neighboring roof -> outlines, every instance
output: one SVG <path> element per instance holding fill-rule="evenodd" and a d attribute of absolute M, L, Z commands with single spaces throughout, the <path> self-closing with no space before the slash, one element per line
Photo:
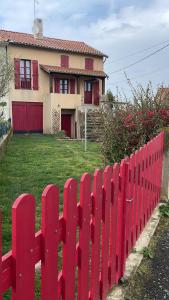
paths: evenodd
<path fill-rule="evenodd" d="M 91 76 L 100 77 L 104 78 L 108 76 L 102 71 L 86 70 L 85 69 L 65 68 L 57 66 L 41 65 L 40 66 L 41 68 L 48 73 L 60 73 L 65 74 L 80 75 Z"/>
<path fill-rule="evenodd" d="M 94 48 L 83 42 L 66 40 L 53 38 L 45 37 L 41 39 L 34 38 L 34 35 L 25 33 L 15 32 L 4 30 L 0 30 L 0 42 L 7 42 L 11 44 L 33 47 L 44 48 L 49 49 L 53 49 L 61 51 L 77 53 L 88 55 L 98 56 L 103 57 L 107 57 L 107 55 Z"/>
<path fill-rule="evenodd" d="M 157 94 L 158 95 L 156 95 L 158 100 L 160 101 L 161 99 L 163 102 L 167 101 L 168 103 L 169 99 L 169 87 L 162 87 L 158 89 Z"/>

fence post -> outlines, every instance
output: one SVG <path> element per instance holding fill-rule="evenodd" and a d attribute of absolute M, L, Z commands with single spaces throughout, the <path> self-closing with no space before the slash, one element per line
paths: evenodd
<path fill-rule="evenodd" d="M 28 194 L 24 194 L 17 198 L 13 205 L 12 210 L 12 253 L 14 261 L 14 265 L 12 293 L 12 300 L 34 300 L 34 285 L 35 263 L 34 257 L 35 239 L 35 200 L 33 196 Z"/>
<path fill-rule="evenodd" d="M 162 177 L 161 198 L 163 200 L 168 200 L 169 198 L 169 171 L 168 173 L 169 167 L 169 128 L 167 127 L 168 128 L 164 128 L 164 130 L 161 134 L 160 138 L 159 139 L 159 144 L 161 141 L 161 145 L 160 150 L 163 149 L 162 169 Z M 160 159 L 161 161 L 161 158 Z"/>
<path fill-rule="evenodd" d="M 56 300 L 58 296 L 58 255 L 59 233 L 59 190 L 56 186 L 51 184 L 46 187 L 42 194 L 42 218 L 41 222 L 42 240 L 42 262 L 41 271 L 42 275 L 41 286 L 41 300 Z"/>
<path fill-rule="evenodd" d="M 122 160 L 120 171 L 121 183 L 121 192 L 122 210 L 122 231 L 121 248 L 121 252 L 120 271 L 120 278 L 123 277 L 125 269 L 126 255 L 126 211 L 127 203 L 126 198 L 127 192 L 128 174 L 128 167 L 129 165 L 127 157 L 126 159 Z"/>

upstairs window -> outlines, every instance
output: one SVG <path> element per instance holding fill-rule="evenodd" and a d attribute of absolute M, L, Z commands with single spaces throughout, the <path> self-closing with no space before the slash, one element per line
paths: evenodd
<path fill-rule="evenodd" d="M 31 61 L 29 60 L 20 60 L 20 80 L 21 88 L 26 89 L 31 89 Z"/>
<path fill-rule="evenodd" d="M 67 55 L 61 55 L 61 67 L 69 68 L 69 56 Z"/>
<path fill-rule="evenodd" d="M 68 80 L 66 79 L 60 79 L 60 93 L 64 94 L 68 94 L 68 87 L 69 89 L 68 84 Z"/>
<path fill-rule="evenodd" d="M 93 68 L 94 62 L 92 58 L 85 58 L 85 69 L 88 70 L 93 70 Z"/>

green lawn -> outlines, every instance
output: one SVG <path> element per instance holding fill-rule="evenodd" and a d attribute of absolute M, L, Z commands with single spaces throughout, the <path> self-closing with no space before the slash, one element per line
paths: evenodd
<path fill-rule="evenodd" d="M 99 152 L 99 146 L 95 143 L 88 143 L 88 151 L 84 153 L 84 143 L 76 141 L 58 141 L 54 136 L 32 135 L 20 135 L 16 136 L 13 136 L 7 147 L 6 154 L 0 164 L 0 207 L 2 210 L 3 222 L 3 253 L 8 251 L 11 246 L 11 208 L 14 201 L 21 193 L 31 193 L 36 197 L 37 217 L 36 227 L 39 228 L 41 203 L 41 194 L 45 186 L 50 183 L 58 184 L 61 192 L 61 210 L 62 208 L 62 196 L 64 184 L 68 177 L 72 177 L 79 180 L 82 174 L 86 171 L 92 173 L 98 167 L 102 167 L 102 158 Z"/>

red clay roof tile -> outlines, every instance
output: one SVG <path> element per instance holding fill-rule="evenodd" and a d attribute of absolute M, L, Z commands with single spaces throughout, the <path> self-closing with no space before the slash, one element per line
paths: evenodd
<path fill-rule="evenodd" d="M 33 34 L 29 34 L 25 33 L 15 32 L 4 30 L 0 30 L 0 42 L 9 42 L 10 44 L 23 45 L 31 47 L 36 47 L 52 49 L 68 52 L 79 53 L 83 54 L 96 56 L 107 57 L 107 55 L 92 47 L 83 42 L 67 40 L 44 37 L 41 39 L 34 38 Z"/>
<path fill-rule="evenodd" d="M 92 76 L 105 78 L 106 76 L 105 72 L 101 71 L 90 70 L 70 68 L 65 68 L 57 66 L 41 65 L 39 66 L 45 71 L 49 73 L 57 73 L 68 74 L 81 75 Z"/>

